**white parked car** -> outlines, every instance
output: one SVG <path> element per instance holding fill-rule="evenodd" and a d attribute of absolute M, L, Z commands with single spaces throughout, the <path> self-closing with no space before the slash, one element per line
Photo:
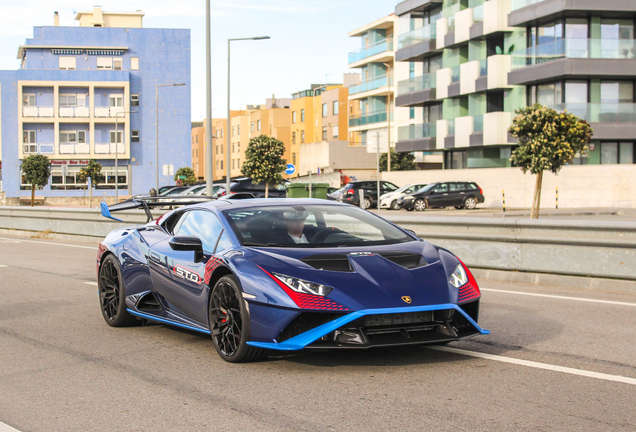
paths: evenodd
<path fill-rule="evenodd" d="M 397 200 L 401 195 L 413 193 L 426 186 L 426 183 L 417 183 L 415 184 L 411 184 L 401 187 L 394 191 L 384 194 L 380 198 L 380 208 L 389 208 L 393 210 L 399 210 L 399 206 L 397 204 Z"/>

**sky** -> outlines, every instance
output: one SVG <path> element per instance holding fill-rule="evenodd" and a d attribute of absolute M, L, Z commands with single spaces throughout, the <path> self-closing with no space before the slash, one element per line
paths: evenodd
<path fill-rule="evenodd" d="M 310 88 L 311 83 L 342 83 L 342 74 L 355 71 L 347 68 L 347 53 L 361 47 L 360 38 L 346 36 L 350 31 L 393 13 L 398 0 L 211 0 L 212 101 L 214 118 L 225 117 L 227 109 L 227 38 L 270 36 L 270 40 L 232 42 L 231 109 L 244 109 L 247 104 L 262 104 L 274 94 L 278 98 L 291 97 L 292 93 Z M 53 11 L 59 11 L 61 27 L 77 25 L 73 18 L 78 10 L 92 10 L 94 5 L 101 5 L 104 11 L 129 11 L 140 10 L 144 11 L 143 26 L 147 28 L 191 28 L 192 72 L 192 121 L 202 121 L 206 115 L 205 74 L 206 0 L 103 0 L 99 3 L 76 0 L 0 0 L 0 70 L 14 70 L 19 68 L 18 47 L 31 37 L 34 26 L 53 25 Z"/>

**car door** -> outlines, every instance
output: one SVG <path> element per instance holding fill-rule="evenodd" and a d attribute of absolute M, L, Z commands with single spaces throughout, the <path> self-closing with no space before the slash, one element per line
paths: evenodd
<path fill-rule="evenodd" d="M 440 183 L 432 189 L 428 197 L 428 201 L 429 207 L 444 207 L 448 205 L 446 204 L 448 200 L 449 192 L 448 183 Z"/>
<path fill-rule="evenodd" d="M 448 204 L 446 205 L 453 206 L 459 206 L 463 204 L 463 199 L 465 195 L 465 183 L 457 182 L 449 183 L 449 187 Z"/>
<path fill-rule="evenodd" d="M 216 250 L 220 237 L 224 234 L 222 224 L 216 215 L 208 210 L 189 210 L 182 218 L 175 229 L 174 236 L 194 236 L 199 238 L 203 244 L 204 258 L 199 262 L 194 262 L 194 251 L 176 251 L 171 248 L 169 242 L 170 238 L 159 242 L 152 247 L 150 252 L 159 262 L 154 265 L 154 272 L 151 270 L 156 291 L 168 302 L 172 311 L 203 324 L 207 323 L 207 293 L 205 281 L 205 265 L 210 257 Z"/>

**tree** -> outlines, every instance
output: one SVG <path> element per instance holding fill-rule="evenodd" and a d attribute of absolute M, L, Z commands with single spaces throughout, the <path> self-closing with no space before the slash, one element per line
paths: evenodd
<path fill-rule="evenodd" d="M 89 191 L 89 209 L 92 205 L 92 189 L 97 187 L 104 177 L 101 175 L 102 165 L 94 160 L 89 160 L 89 161 L 86 167 L 81 168 L 77 175 L 78 180 L 81 182 L 86 182 L 88 185 L 88 179 L 90 178 L 91 187 Z"/>
<path fill-rule="evenodd" d="M 177 181 L 180 176 L 186 176 L 185 180 L 182 179 L 183 185 L 191 186 L 195 184 L 197 180 L 195 173 L 193 169 L 189 167 L 182 167 L 177 170 L 174 176 L 174 180 Z"/>
<path fill-rule="evenodd" d="M 391 148 L 391 171 L 397 171 L 416 170 L 415 157 L 412 153 L 407 152 L 403 152 L 397 153 Z M 380 154 L 380 171 L 387 171 L 387 154 Z"/>
<path fill-rule="evenodd" d="M 35 190 L 36 186 L 41 187 L 47 186 L 51 171 L 50 168 L 51 164 L 47 156 L 35 154 L 37 155 L 30 155 L 23 160 L 21 167 L 22 173 L 24 174 L 26 183 L 31 185 L 31 206 L 34 207 Z"/>
<path fill-rule="evenodd" d="M 242 174 L 251 178 L 254 185 L 265 181 L 265 198 L 268 198 L 269 184 L 276 185 L 282 183 L 283 179 L 282 174 L 286 166 L 286 161 L 283 157 L 285 150 L 284 142 L 274 138 L 263 135 L 260 136 L 250 139 L 245 153 L 246 159 L 241 168 Z"/>
<path fill-rule="evenodd" d="M 519 140 L 519 146 L 512 154 L 511 160 L 513 164 L 519 166 L 525 174 L 528 170 L 537 176 L 531 216 L 534 220 L 539 217 L 539 212 L 543 171 L 548 170 L 556 175 L 564 165 L 571 162 L 578 153 L 585 155 L 593 131 L 587 122 L 566 111 L 561 113 L 536 103 L 533 107 L 526 107 L 515 111 L 516 116 L 513 121 L 508 133 Z"/>

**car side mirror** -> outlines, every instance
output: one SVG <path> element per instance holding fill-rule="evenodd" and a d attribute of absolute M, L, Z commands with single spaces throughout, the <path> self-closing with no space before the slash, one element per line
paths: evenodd
<path fill-rule="evenodd" d="M 172 249 L 176 251 L 194 251 L 194 262 L 197 263 L 203 260 L 203 248 L 201 240 L 197 237 L 193 236 L 176 236 L 169 239 L 169 244 Z"/>

